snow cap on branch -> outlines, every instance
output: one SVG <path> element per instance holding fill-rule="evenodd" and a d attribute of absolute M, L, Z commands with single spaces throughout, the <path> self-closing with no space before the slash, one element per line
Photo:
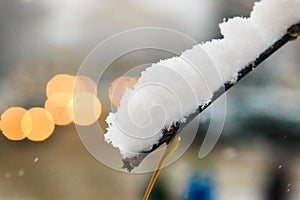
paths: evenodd
<path fill-rule="evenodd" d="M 192 113 L 201 105 L 205 104 L 211 100 L 213 93 L 223 86 L 227 82 L 233 82 L 237 79 L 237 75 L 239 71 L 252 62 L 265 50 L 284 35 L 289 27 L 300 22 L 300 0 L 263 0 L 255 4 L 249 18 L 237 17 L 227 20 L 220 24 L 220 28 L 223 38 L 210 41 L 194 46 L 193 48 L 184 52 L 179 56 L 160 61 L 160 62 L 153 64 L 142 73 L 140 78 L 137 83 L 134 90 L 127 90 L 122 98 L 117 112 L 109 114 L 106 120 L 109 126 L 105 135 L 105 140 L 120 150 L 123 157 L 131 157 L 135 156 L 141 152 L 150 150 L 155 143 L 162 137 L 162 130 L 169 127 L 176 122 L 180 121 L 184 121 L 187 116 Z"/>

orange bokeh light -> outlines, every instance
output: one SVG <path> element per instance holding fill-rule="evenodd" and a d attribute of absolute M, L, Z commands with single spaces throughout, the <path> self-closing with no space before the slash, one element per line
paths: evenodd
<path fill-rule="evenodd" d="M 137 78 L 129 77 L 121 76 L 123 77 L 119 77 L 112 82 L 111 87 L 110 87 L 108 92 L 109 94 L 109 98 L 114 105 L 118 107 L 120 106 L 120 101 L 126 90 L 126 88 L 133 90 L 135 85 L 137 81 Z"/>
<path fill-rule="evenodd" d="M 72 103 L 72 98 L 73 98 L 71 94 L 65 93 L 63 93 L 59 92 L 54 94 L 49 97 L 48 98 L 48 99 L 51 103 L 57 107 L 67 107 L 71 105 Z"/>
<path fill-rule="evenodd" d="M 88 93 L 78 93 L 80 94 L 76 94 L 73 98 L 73 106 L 69 108 L 69 112 L 73 119 L 75 124 L 82 126 L 88 126 L 96 122 L 99 118 L 101 114 L 102 110 L 102 106 L 100 101 L 95 95 Z"/>
<path fill-rule="evenodd" d="M 51 113 L 53 117 L 55 125 L 67 125 L 73 122 L 73 120 L 68 111 L 69 108 L 67 107 L 59 107 L 55 105 L 51 102 L 50 103 L 49 98 L 45 103 L 45 109 Z"/>
<path fill-rule="evenodd" d="M 43 108 L 35 107 L 37 108 L 32 108 L 25 113 L 22 118 L 21 123 L 21 127 L 26 136 L 29 140 L 36 141 L 43 141 L 51 136 L 53 132 L 55 127 L 54 122 L 54 120 L 52 116 L 48 111 Z"/>
<path fill-rule="evenodd" d="M 48 81 L 48 83 L 46 87 L 46 94 L 48 98 L 58 93 L 62 93 L 73 94 L 73 92 L 75 84 L 76 79 L 75 76 L 64 74 L 58 74 Z"/>
<path fill-rule="evenodd" d="M 89 93 L 93 94 L 97 96 L 97 86 L 95 82 L 90 78 L 86 76 L 81 75 L 79 76 L 73 76 L 65 74 L 60 74 L 55 76 L 50 80 L 49 81 L 46 87 L 46 93 L 49 100 L 53 104 L 58 107 L 68 107 L 72 102 L 72 98 L 74 94 L 83 93 Z"/>
<path fill-rule="evenodd" d="M 0 124 L 0 129 L 7 138 L 11 140 L 21 140 L 27 137 L 30 141 L 43 141 L 50 137 L 55 129 L 55 125 L 67 125 L 74 122 L 78 125 L 87 126 L 96 122 L 100 117 L 102 110 L 102 106 L 100 101 L 97 97 L 97 85 L 92 79 L 86 76 L 74 76 L 66 74 L 58 74 L 49 81 L 46 87 L 46 91 L 47 99 L 43 108 L 36 107 L 27 111 L 26 109 L 18 107 L 11 107 L 2 114 Z"/>
<path fill-rule="evenodd" d="M 74 93 L 76 94 L 81 93 L 90 93 L 95 95 L 96 97 L 97 95 L 97 86 L 96 84 L 90 77 L 82 75 L 78 75 L 80 76 L 76 76 L 76 80 L 75 89 Z"/>
<path fill-rule="evenodd" d="M 1 118 L 0 125 L 3 135 L 10 140 L 22 140 L 26 137 L 24 133 L 21 128 L 21 121 L 23 116 L 27 111 L 26 109 L 19 107 L 12 107 L 8 109 L 1 115 Z"/>

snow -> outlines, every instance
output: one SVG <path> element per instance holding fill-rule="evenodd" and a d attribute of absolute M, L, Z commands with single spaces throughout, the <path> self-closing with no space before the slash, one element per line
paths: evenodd
<path fill-rule="evenodd" d="M 209 102 L 214 92 L 220 88 L 226 82 L 235 82 L 238 72 L 244 67 L 253 61 L 266 49 L 285 34 L 287 29 L 292 25 L 300 22 L 300 0 L 263 0 L 260 2 L 256 2 L 249 18 L 241 17 L 237 17 L 226 20 L 219 25 L 223 38 L 221 39 L 215 39 L 195 46 L 191 49 L 184 52 L 179 56 L 160 61 L 147 68 L 142 74 L 136 85 L 134 90 L 127 90 L 121 100 L 119 109 L 114 113 L 110 113 L 106 120 L 109 126 L 105 135 L 105 140 L 120 150 L 123 157 L 130 157 L 134 156 L 142 151 L 149 150 L 162 136 L 162 131 L 165 127 L 169 127 L 175 122 L 180 121 L 184 121 L 187 116 L 195 111 L 199 106 Z"/>
<path fill-rule="evenodd" d="M 39 161 L 39 157 L 35 157 L 33 161 L 35 163 L 37 163 Z"/>

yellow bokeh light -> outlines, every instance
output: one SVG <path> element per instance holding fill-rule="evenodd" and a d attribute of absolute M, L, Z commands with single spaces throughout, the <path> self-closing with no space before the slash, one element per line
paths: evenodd
<path fill-rule="evenodd" d="M 55 127 L 54 122 L 54 120 L 52 116 L 48 111 L 43 108 L 41 108 L 35 107 L 37 108 L 32 108 L 26 112 L 21 121 L 21 127 L 25 134 L 28 139 L 34 141 L 43 141 L 51 136 L 53 132 Z"/>
<path fill-rule="evenodd" d="M 64 74 L 58 74 L 48 81 L 48 83 L 46 87 L 46 94 L 49 99 L 52 95 L 58 94 L 56 93 L 63 93 L 72 94 L 74 89 L 76 79 L 75 76 Z"/>
<path fill-rule="evenodd" d="M 68 107 L 59 107 L 53 104 L 48 99 L 45 103 L 45 109 L 51 113 L 53 117 L 55 125 L 67 125 L 73 122 L 73 120 L 70 114 L 69 115 Z"/>
<path fill-rule="evenodd" d="M 26 109 L 19 107 L 12 107 L 8 109 L 1 115 L 1 119 L 0 124 L 3 135 L 10 140 L 22 140 L 26 137 L 24 133 L 21 128 L 21 120 L 23 116 L 27 111 Z"/>
<path fill-rule="evenodd" d="M 99 118 L 101 114 L 102 110 L 102 106 L 100 101 L 95 95 L 88 93 L 80 93 L 73 96 L 73 106 L 69 108 L 69 112 L 73 119 L 75 124 L 82 126 L 88 126 L 96 122 Z"/>
<path fill-rule="evenodd" d="M 126 88 L 133 90 L 135 85 L 137 81 L 137 78 L 127 77 L 123 76 L 125 77 L 119 77 L 112 82 L 111 87 L 110 87 L 108 92 L 109 94 L 109 98 L 114 105 L 118 107 L 120 106 L 120 101 L 126 90 Z"/>

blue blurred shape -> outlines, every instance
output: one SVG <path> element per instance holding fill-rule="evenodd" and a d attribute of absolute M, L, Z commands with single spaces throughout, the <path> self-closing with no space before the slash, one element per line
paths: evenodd
<path fill-rule="evenodd" d="M 188 181 L 187 187 L 186 200 L 212 200 L 213 198 L 213 194 L 214 186 L 212 178 L 208 174 L 194 173 Z"/>

